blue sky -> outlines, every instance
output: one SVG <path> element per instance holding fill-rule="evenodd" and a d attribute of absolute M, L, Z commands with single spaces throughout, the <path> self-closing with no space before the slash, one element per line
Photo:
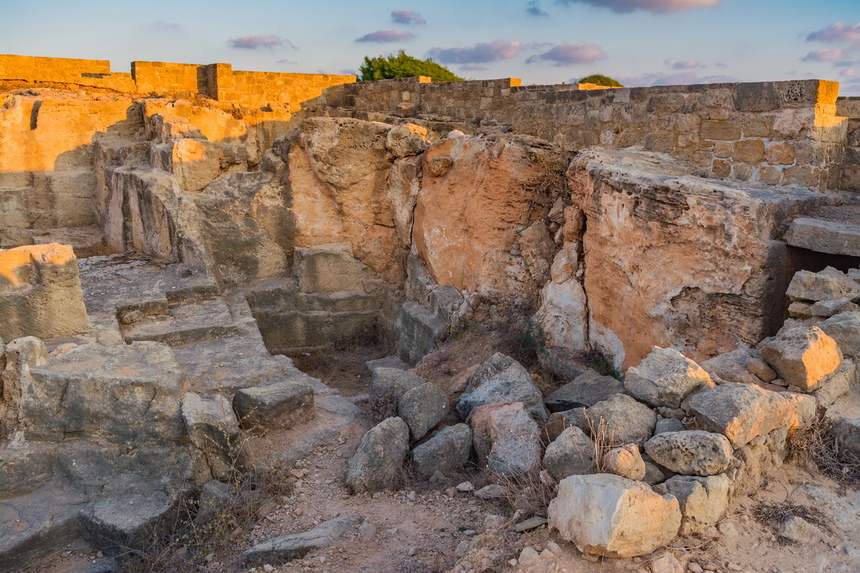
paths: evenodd
<path fill-rule="evenodd" d="M 128 71 L 132 59 L 196 63 L 231 63 L 235 69 L 314 73 L 355 73 L 365 56 L 385 55 L 404 48 L 410 55 L 433 58 L 470 79 L 520 77 L 525 85 L 570 82 L 592 73 L 604 73 L 630 85 L 681 84 L 721 81 L 756 81 L 816 78 L 841 81 L 841 95 L 860 95 L 860 0 L 441 0 L 433 1 L 321 0 L 302 2 L 286 0 L 0 0 L 0 53 L 112 60 L 113 71 Z"/>

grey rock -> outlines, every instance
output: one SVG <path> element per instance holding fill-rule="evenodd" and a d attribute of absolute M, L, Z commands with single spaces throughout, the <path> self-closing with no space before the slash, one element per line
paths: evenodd
<path fill-rule="evenodd" d="M 830 406 L 838 399 L 849 392 L 855 380 L 855 373 L 856 367 L 853 360 L 844 359 L 837 371 L 825 378 L 818 387 L 812 394 L 819 407 L 826 408 Z"/>
<path fill-rule="evenodd" d="M 797 516 L 789 516 L 786 520 L 781 522 L 777 527 L 777 533 L 782 537 L 798 545 L 808 545 L 821 539 L 821 532 L 816 526 Z"/>
<path fill-rule="evenodd" d="M 377 367 L 372 370 L 372 375 L 370 387 L 370 406 L 377 417 L 392 416 L 397 415 L 397 407 L 401 397 L 408 391 L 425 384 L 425 380 L 413 372 L 397 368 L 385 367 Z"/>
<path fill-rule="evenodd" d="M 442 337 L 446 330 L 446 325 L 433 312 L 414 302 L 405 302 L 402 307 L 399 315 L 400 333 L 398 344 L 398 356 L 407 364 L 414 365 L 424 356 L 435 350 L 436 344 Z"/>
<path fill-rule="evenodd" d="M 840 271 L 828 266 L 826 269 L 818 273 L 803 270 L 795 273 L 786 293 L 792 300 L 801 300 L 814 301 L 831 300 L 843 298 L 852 298 L 860 296 L 860 285 L 855 281 Z"/>
<path fill-rule="evenodd" d="M 655 426 L 654 435 L 666 432 L 676 432 L 683 431 L 686 429 L 681 421 L 675 418 L 662 418 L 657 421 Z"/>
<path fill-rule="evenodd" d="M 792 403 L 778 394 L 754 385 L 728 383 L 697 393 L 690 399 L 689 406 L 697 421 L 704 430 L 725 435 L 736 449 L 748 443 L 757 436 L 762 436 L 777 428 L 789 428 L 793 420 L 795 412 Z"/>
<path fill-rule="evenodd" d="M 832 422 L 834 433 L 841 447 L 842 447 L 860 457 L 860 395 L 852 393 L 841 398 L 828 409 L 825 416 Z"/>
<path fill-rule="evenodd" d="M 354 493 L 378 491 L 392 486 L 396 479 L 408 452 L 409 428 L 401 418 L 387 418 L 365 433 L 357 450 L 348 463 L 346 483 Z"/>
<path fill-rule="evenodd" d="M 685 535 L 697 527 L 716 524 L 728 509 L 730 481 L 726 474 L 719 474 L 706 477 L 682 476 L 675 476 L 658 485 L 653 488 L 657 493 L 673 495 L 679 502 L 681 512 L 683 516 L 681 532 Z"/>
<path fill-rule="evenodd" d="M 752 352 L 744 349 L 737 350 L 725 353 L 701 363 L 701 367 L 712 376 L 715 376 L 726 382 L 742 383 L 747 384 L 757 384 L 763 382 L 760 378 L 748 368 L 747 363 L 752 357 Z"/>
<path fill-rule="evenodd" d="M 637 481 L 646 477 L 646 470 L 645 463 L 640 453 L 638 445 L 632 444 L 627 445 L 613 448 L 606 453 L 603 460 L 606 473 L 611 473 L 629 479 Z"/>
<path fill-rule="evenodd" d="M 828 318 L 844 311 L 857 311 L 859 307 L 847 298 L 815 302 L 811 307 L 810 312 L 812 316 L 820 318 Z"/>
<path fill-rule="evenodd" d="M 182 414 L 190 440 L 205 456 L 213 478 L 227 481 L 243 466 L 243 460 L 240 460 L 241 444 L 238 421 L 229 401 L 222 394 L 205 397 L 192 392 L 185 392 L 182 403 Z"/>
<path fill-rule="evenodd" d="M 668 476 L 658 465 L 652 462 L 650 458 L 644 460 L 645 468 L 645 476 L 640 480 L 650 485 L 658 484 L 666 480 Z"/>
<path fill-rule="evenodd" d="M 45 344 L 39 339 L 33 336 L 28 336 L 11 340 L 5 346 L 5 352 L 2 361 L 4 367 L 0 374 L 0 389 L 2 389 L 2 398 L 14 412 L 21 397 L 20 381 L 21 375 L 25 367 L 30 368 L 42 366 L 48 363 L 48 353 Z"/>
<path fill-rule="evenodd" d="M 844 312 L 830 318 L 818 324 L 822 331 L 834 339 L 842 352 L 844 356 L 855 356 L 860 354 L 860 312 Z"/>
<path fill-rule="evenodd" d="M 469 461 L 472 449 L 472 432 L 468 425 L 463 423 L 443 428 L 424 443 L 414 448 L 410 454 L 411 460 L 417 473 L 426 476 L 431 476 L 437 471 L 444 473 L 458 471 Z"/>
<path fill-rule="evenodd" d="M 419 440 L 444 419 L 448 411 L 449 404 L 447 394 L 438 386 L 429 382 L 405 392 L 398 402 L 398 414 L 409 426 L 413 440 Z"/>
<path fill-rule="evenodd" d="M 154 539 L 167 531 L 170 526 L 168 514 L 176 507 L 177 497 L 161 492 L 145 495 L 133 494 L 104 499 L 94 502 L 81 512 L 86 540 L 94 547 L 110 555 L 116 556 L 124 553 L 131 549 L 144 549 L 151 545 Z"/>
<path fill-rule="evenodd" d="M 645 451 L 654 462 L 674 472 L 685 475 L 709 476 L 722 473 L 729 469 L 734 463 L 732 445 L 726 437 L 720 434 L 701 431 L 683 431 L 679 432 L 667 432 L 656 435 L 645 443 Z"/>
<path fill-rule="evenodd" d="M 307 384 L 294 382 L 279 382 L 274 384 L 242 389 L 236 392 L 233 401 L 233 406 L 240 424 L 244 428 L 253 432 L 264 432 L 269 429 L 284 429 L 311 420 L 314 416 L 314 390 Z"/>
<path fill-rule="evenodd" d="M 490 484 L 475 491 L 474 494 L 477 498 L 486 500 L 493 499 L 504 499 L 507 495 L 506 490 L 501 486 L 497 484 Z"/>
<path fill-rule="evenodd" d="M 365 365 L 372 374 L 377 368 L 392 368 L 402 370 L 408 370 L 409 366 L 396 355 L 390 355 L 385 357 L 377 359 L 366 361 Z"/>
<path fill-rule="evenodd" d="M 792 221 L 784 236 L 786 243 L 793 246 L 811 250 L 820 253 L 826 253 L 851 256 L 855 257 L 860 256 L 860 225 L 847 221 L 832 220 L 807 217 L 801 217 Z"/>
<path fill-rule="evenodd" d="M 473 445 L 480 463 L 486 466 L 489 472 L 498 476 L 512 476 L 530 473 L 538 469 L 541 461 L 541 446 L 539 428 L 520 401 L 511 404 L 497 403 L 480 406 L 472 410 L 468 421 L 473 431 Z"/>
<path fill-rule="evenodd" d="M 226 506 L 231 494 L 231 488 L 228 484 L 215 480 L 211 480 L 201 487 L 198 503 L 198 511 L 195 517 L 195 524 L 203 524 L 216 515 Z"/>
<path fill-rule="evenodd" d="M 519 532 L 517 533 L 533 530 L 531 529 L 536 529 L 546 524 L 547 524 L 547 519 L 542 517 L 535 516 L 524 521 L 517 523 L 514 527 L 514 531 Z"/>
<path fill-rule="evenodd" d="M 609 444 L 643 443 L 652 436 L 656 423 L 656 413 L 647 406 L 624 394 L 617 394 L 604 401 L 598 403 L 586 410 L 586 417 L 590 426 L 589 431 L 593 439 L 602 427 Z"/>
<path fill-rule="evenodd" d="M 624 389 L 635 398 L 654 407 L 663 406 L 678 408 L 685 397 L 700 386 L 712 387 L 713 383 L 705 370 L 676 350 L 656 347 L 636 366 L 629 369 L 625 376 Z"/>
<path fill-rule="evenodd" d="M 547 446 L 543 462 L 550 475 L 559 481 L 571 475 L 577 475 L 594 473 L 596 469 L 594 458 L 595 454 L 595 443 L 579 428 L 574 426 L 566 428 L 559 437 Z"/>
<path fill-rule="evenodd" d="M 551 413 L 564 411 L 579 407 L 588 407 L 606 399 L 614 394 L 623 392 L 624 388 L 621 382 L 610 376 L 602 376 L 594 370 L 590 369 L 575 378 L 572 382 L 567 383 L 546 397 L 544 401 L 547 408 Z"/>
<path fill-rule="evenodd" d="M 242 556 L 243 565 L 249 566 L 265 564 L 279 565 L 302 557 L 311 551 L 335 545 L 342 538 L 358 530 L 363 520 L 362 516 L 352 515 L 340 517 L 324 522 L 311 530 L 296 534 L 282 536 L 264 541 L 245 551 Z"/>
<path fill-rule="evenodd" d="M 53 478 L 57 463 L 57 455 L 58 445 L 42 442 L 30 442 L 19 440 L 12 440 L 0 447 L 0 500 L 15 497 L 29 493 L 45 485 Z"/>
<path fill-rule="evenodd" d="M 548 416 L 540 390 L 536 387 L 527 370 L 514 359 L 499 353 L 498 352 L 474 371 L 468 380 L 466 389 L 458 400 L 456 408 L 462 419 L 466 419 L 473 408 L 477 406 L 505 402 L 522 402 L 530 414 L 537 420 L 545 421 Z"/>

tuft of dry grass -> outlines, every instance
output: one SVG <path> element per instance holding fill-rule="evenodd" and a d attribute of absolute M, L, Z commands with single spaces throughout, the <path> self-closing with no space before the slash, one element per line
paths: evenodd
<path fill-rule="evenodd" d="M 821 415 L 818 420 L 808 428 L 792 432 L 788 437 L 789 458 L 812 463 L 824 474 L 842 484 L 856 486 L 860 485 L 860 456 L 842 447 L 834 432 L 832 421 Z"/>
<path fill-rule="evenodd" d="M 797 517 L 824 529 L 829 530 L 826 518 L 821 511 L 815 508 L 784 501 L 785 502 L 761 502 L 752 508 L 751 515 L 758 522 L 769 527 L 776 537 L 777 541 L 780 545 L 787 545 L 794 544 L 793 541 L 779 534 L 779 527 L 792 517 Z"/>
<path fill-rule="evenodd" d="M 523 474 L 516 474 L 511 476 L 503 475 L 497 475 L 494 479 L 503 489 L 505 493 L 505 498 L 508 504 L 514 512 L 524 519 L 534 516 L 546 517 L 549 503 L 557 495 L 557 482 L 544 470 L 537 470 Z"/>

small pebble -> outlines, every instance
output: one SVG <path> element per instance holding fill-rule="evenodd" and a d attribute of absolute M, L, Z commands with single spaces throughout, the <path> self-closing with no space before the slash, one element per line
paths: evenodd
<path fill-rule="evenodd" d="M 687 566 L 688 571 L 692 573 L 702 573 L 705 571 L 704 570 L 698 563 L 694 562 L 689 562 Z"/>

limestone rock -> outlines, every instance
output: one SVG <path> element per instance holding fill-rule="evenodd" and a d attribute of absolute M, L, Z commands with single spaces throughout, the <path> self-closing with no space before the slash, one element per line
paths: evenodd
<path fill-rule="evenodd" d="M 172 511 L 177 502 L 177 498 L 164 493 L 157 493 L 148 495 L 131 494 L 113 498 L 107 498 L 93 503 L 82 512 L 82 516 L 85 536 L 92 546 L 111 555 L 119 555 L 131 549 L 142 550 L 149 547 L 154 536 L 158 535 L 157 527 L 166 525 L 165 515 Z"/>
<path fill-rule="evenodd" d="M 822 322 L 817 325 L 823 332 L 835 340 L 844 356 L 855 356 L 860 354 L 860 312 L 844 312 L 836 315 Z"/>
<path fill-rule="evenodd" d="M 701 431 L 683 431 L 679 432 L 667 432 L 656 435 L 645 443 L 645 450 L 651 459 L 662 466 L 678 474 L 687 475 L 709 476 L 719 474 L 724 472 L 733 466 L 734 462 L 732 445 L 726 437 L 720 434 Z"/>
<path fill-rule="evenodd" d="M 567 477 L 560 483 L 558 496 L 550 502 L 548 510 L 549 526 L 558 530 L 563 538 L 573 543 L 582 553 L 624 558 L 645 555 L 669 543 L 678 532 L 681 522 L 681 514 L 677 500 L 671 496 L 662 496 L 654 492 L 645 484 L 608 474 Z"/>
<path fill-rule="evenodd" d="M 853 298 L 860 295 L 860 285 L 855 281 L 840 271 L 832 267 L 828 267 L 819 273 L 801 270 L 794 275 L 786 293 L 793 300 L 819 301 L 843 298 Z"/>
<path fill-rule="evenodd" d="M 6 250 L 0 249 L 0 338 L 7 340 L 28 336 L 35 336 L 40 338 L 63 337 L 90 331 L 91 327 L 84 304 L 76 257 L 70 246 L 53 243 L 46 245 L 24 246 Z"/>
<path fill-rule="evenodd" d="M 572 277 L 561 283 L 552 280 L 547 282 L 541 291 L 541 305 L 536 315 L 536 319 L 543 329 L 547 336 L 547 340 L 550 345 L 573 350 L 585 350 L 587 346 L 587 311 L 587 301 L 585 292 L 578 281 Z M 559 261 L 565 251 L 560 251 L 555 260 Z"/>
<path fill-rule="evenodd" d="M 314 419 L 314 391 L 309 385 L 297 382 L 278 382 L 273 384 L 242 389 L 236 392 L 233 401 L 233 406 L 241 426 L 251 431 L 260 432 L 272 428 L 287 428 Z"/>
<path fill-rule="evenodd" d="M 654 347 L 651 352 L 638 366 L 628 369 L 624 383 L 625 390 L 635 398 L 654 407 L 663 406 L 678 408 L 688 394 L 699 387 L 714 387 L 708 373 L 691 360 L 684 356 L 676 350 Z"/>
<path fill-rule="evenodd" d="M 656 423 L 656 413 L 648 407 L 625 394 L 616 394 L 605 400 L 594 405 L 586 410 L 586 416 L 592 438 L 604 426 L 603 430 L 609 444 L 643 443 L 652 436 Z"/>
<path fill-rule="evenodd" d="M 431 476 L 437 471 L 444 473 L 460 471 L 469 460 L 472 449 L 472 432 L 468 425 L 462 423 L 452 426 L 446 427 L 442 429 L 425 442 L 414 448 L 410 454 L 410 458 L 416 471 L 422 476 Z"/>
<path fill-rule="evenodd" d="M 604 465 L 607 473 L 611 473 L 628 479 L 636 481 L 644 479 L 646 475 L 646 470 L 645 463 L 640 453 L 638 445 L 633 444 L 614 448 L 607 452 L 604 458 Z"/>
<path fill-rule="evenodd" d="M 832 422 L 834 434 L 842 447 L 860 457 L 860 395 L 852 393 L 841 398 L 827 410 L 826 417 Z"/>
<path fill-rule="evenodd" d="M 777 393 L 766 390 L 758 386 L 729 383 L 696 394 L 690 399 L 689 407 L 702 428 L 708 431 L 722 434 L 728 438 L 734 448 L 739 448 L 759 436 L 764 436 L 774 429 L 790 427 L 795 414 L 792 404 Z"/>
<path fill-rule="evenodd" d="M 415 210 L 413 232 L 414 244 L 419 256 L 425 261 L 435 282 L 482 295 L 503 296 L 530 296 L 544 284 L 545 274 L 533 275 L 536 260 L 528 258 L 534 253 L 538 260 L 545 256 L 541 266 L 548 271 L 553 244 L 547 233 L 534 228 L 528 233 L 522 232 L 547 214 L 564 185 L 563 176 L 568 160 L 566 152 L 545 142 L 520 135 L 476 137 L 459 134 L 436 140 L 425 153 L 422 183 Z"/>
<path fill-rule="evenodd" d="M 414 124 L 409 123 L 407 124 L 393 127 L 388 133 L 386 137 L 386 147 L 395 157 L 400 158 L 417 155 L 425 151 L 429 144 L 426 138 L 427 134 L 427 129 Z"/>
<path fill-rule="evenodd" d="M 420 440 L 430 430 L 443 420 L 448 411 L 448 398 L 446 393 L 435 384 L 427 383 L 410 390 L 403 394 L 398 403 L 398 414 L 409 426 L 413 440 Z"/>
<path fill-rule="evenodd" d="M 377 416 L 394 416 L 397 412 L 397 405 L 404 394 L 410 390 L 417 388 L 425 384 L 425 380 L 413 372 L 397 368 L 373 367 L 369 395 L 369 404 Z"/>
<path fill-rule="evenodd" d="M 607 399 L 614 394 L 622 393 L 624 388 L 621 382 L 610 376 L 604 376 L 591 369 L 578 376 L 572 381 L 562 386 L 544 399 L 545 405 L 550 412 L 560 412 L 579 407 L 588 407 Z"/>
<path fill-rule="evenodd" d="M 797 516 L 790 516 L 784 521 L 780 522 L 777 528 L 777 533 L 782 537 L 798 545 L 807 545 L 815 542 L 821 540 L 821 532 L 816 526 Z"/>
<path fill-rule="evenodd" d="M 410 365 L 415 365 L 423 356 L 434 351 L 437 343 L 446 332 L 446 325 L 438 316 L 420 304 L 413 302 L 405 302 L 401 308 L 399 316 L 400 336 L 398 342 L 398 354 L 401 360 Z"/>
<path fill-rule="evenodd" d="M 706 477 L 680 476 L 675 476 L 658 485 L 654 486 L 656 493 L 673 495 L 678 501 L 683 518 L 681 532 L 685 534 L 698 527 L 716 524 L 728 509 L 730 481 L 726 474 L 719 474 Z"/>
<path fill-rule="evenodd" d="M 651 561 L 649 564 L 650 573 L 685 573 L 686 570 L 684 566 L 671 552 L 668 552 L 663 555 Z"/>
<path fill-rule="evenodd" d="M 397 417 L 384 420 L 365 433 L 356 452 L 349 460 L 346 480 L 347 484 L 354 493 L 370 492 L 390 488 L 396 479 L 408 452 L 409 430 L 404 421 Z"/>
<path fill-rule="evenodd" d="M 758 346 L 761 355 L 787 383 L 808 392 L 816 389 L 825 377 L 834 372 L 839 366 L 842 360 L 842 354 L 834 339 L 815 326 L 798 326 L 780 331 L 776 337 L 766 339 Z"/>
<path fill-rule="evenodd" d="M 474 408 L 467 421 L 473 431 L 473 445 L 481 465 L 485 465 L 492 474 L 499 476 L 512 476 L 529 473 L 539 468 L 541 447 L 538 427 L 521 402 L 509 403 L 492 403 Z"/>
<path fill-rule="evenodd" d="M 789 429 L 802 429 L 807 428 L 815 422 L 817 414 L 817 406 L 815 397 L 805 394 L 785 391 L 779 393 L 793 404 L 795 411 L 795 417 Z"/>
<path fill-rule="evenodd" d="M 194 445 L 205 454 L 211 473 L 215 479 L 227 482 L 241 469 L 243 462 L 240 458 L 241 445 L 238 421 L 230 403 L 224 395 L 202 396 L 192 392 L 186 392 L 182 400 L 182 414 L 189 438 Z"/>
<path fill-rule="evenodd" d="M 586 408 L 576 408 L 559 412 L 555 412 L 550 415 L 544 427 L 543 435 L 545 436 L 545 441 L 550 442 L 554 441 L 566 429 L 573 426 L 583 429 L 588 429 L 588 422 L 585 416 Z"/>
<path fill-rule="evenodd" d="M 841 365 L 834 373 L 826 377 L 812 394 L 816 403 L 819 407 L 826 408 L 833 404 L 836 400 L 850 391 L 856 380 L 856 366 L 853 360 L 846 359 L 842 361 Z"/>
<path fill-rule="evenodd" d="M 722 354 L 706 361 L 702 362 L 701 367 L 709 374 L 718 378 L 722 381 L 747 384 L 759 384 L 763 381 L 751 371 L 747 365 L 748 360 L 752 359 L 751 353 L 747 350 L 743 349 L 740 349 Z M 769 368 L 765 362 L 765 368 Z"/>
<path fill-rule="evenodd" d="M 552 477 L 559 481 L 572 475 L 592 474 L 596 469 L 594 458 L 595 454 L 595 444 L 581 429 L 575 426 L 567 427 L 554 441 L 547 446 L 543 461 L 545 467 Z"/>
<path fill-rule="evenodd" d="M 247 566 L 266 564 L 280 565 L 302 557 L 312 550 L 327 547 L 336 544 L 338 540 L 353 532 L 357 532 L 363 521 L 363 517 L 356 515 L 349 515 L 340 517 L 324 522 L 312 529 L 301 533 L 286 535 L 266 540 L 245 551 L 242 556 L 242 563 Z"/>
<path fill-rule="evenodd" d="M 661 418 L 656 422 L 654 433 L 655 435 L 666 432 L 676 432 L 683 431 L 686 429 L 681 421 L 675 418 Z"/>
<path fill-rule="evenodd" d="M 497 352 L 479 367 L 469 378 L 466 389 L 458 400 L 456 408 L 461 417 L 465 420 L 474 407 L 500 402 L 522 402 L 533 417 L 541 421 L 546 420 L 548 416 L 540 390 L 536 387 L 527 370 L 515 360 Z"/>
<path fill-rule="evenodd" d="M 10 410 L 13 421 L 17 421 L 17 406 L 21 396 L 21 389 L 20 384 L 21 376 L 25 369 L 41 366 L 48 362 L 48 354 L 46 346 L 39 338 L 30 336 L 10 341 L 5 348 L 4 369 L 0 374 L 0 389 L 2 389 L 2 400 Z"/>
<path fill-rule="evenodd" d="M 348 243 L 333 243 L 304 248 L 295 248 L 294 253 L 294 273 L 298 281 L 299 291 L 306 293 L 351 291 L 352 290 L 365 291 L 365 281 L 373 277 L 367 273 L 367 268 L 352 255 L 352 246 Z"/>

